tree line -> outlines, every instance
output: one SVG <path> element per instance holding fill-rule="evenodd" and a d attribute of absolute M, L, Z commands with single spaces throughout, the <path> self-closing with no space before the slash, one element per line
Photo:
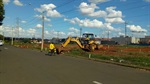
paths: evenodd
<path fill-rule="evenodd" d="M 4 7 L 3 0 L 0 0 L 0 27 L 3 23 L 1 22 L 3 21 L 5 12 Z"/>

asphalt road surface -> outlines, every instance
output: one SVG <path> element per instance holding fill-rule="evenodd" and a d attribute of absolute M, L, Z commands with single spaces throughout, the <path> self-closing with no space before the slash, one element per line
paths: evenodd
<path fill-rule="evenodd" d="M 126 67 L 116 65 L 112 64 L 98 62 L 90 60 L 78 58 L 76 58 L 68 56 L 48 56 L 44 55 L 47 53 L 34 50 L 17 48 L 12 46 L 4 45 L 5 46 L 0 46 L 1 51 L 0 52 L 0 84 L 150 84 L 150 72 L 142 70 Z"/>

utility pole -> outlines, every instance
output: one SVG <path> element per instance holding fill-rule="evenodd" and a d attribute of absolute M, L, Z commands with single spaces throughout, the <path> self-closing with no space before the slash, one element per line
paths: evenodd
<path fill-rule="evenodd" d="M 126 27 L 128 23 L 126 21 L 125 24 L 125 38 L 127 35 L 127 31 Z"/>
<path fill-rule="evenodd" d="M 43 51 L 44 39 L 44 12 L 42 12 L 42 21 L 43 19 L 42 24 L 42 42 L 41 47 L 41 51 Z"/>
<path fill-rule="evenodd" d="M 109 39 L 109 30 L 108 32 L 108 41 Z"/>
<path fill-rule="evenodd" d="M 127 28 L 126 27 L 128 23 L 126 21 L 125 24 L 125 44 L 127 44 Z"/>
<path fill-rule="evenodd" d="M 80 39 L 82 36 L 82 28 L 80 28 Z"/>
<path fill-rule="evenodd" d="M 18 29 L 18 41 L 19 39 L 19 18 L 16 18 L 16 22 L 17 26 L 16 24 L 16 29 Z"/>
<path fill-rule="evenodd" d="M 11 45 L 13 45 L 13 26 L 12 29 L 12 38 Z"/>

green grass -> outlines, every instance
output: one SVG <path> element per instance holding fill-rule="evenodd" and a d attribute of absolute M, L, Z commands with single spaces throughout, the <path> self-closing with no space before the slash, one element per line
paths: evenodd
<path fill-rule="evenodd" d="M 137 55 L 140 53 L 127 53 L 129 54 L 125 56 L 113 56 L 109 55 L 95 54 L 91 54 L 91 58 L 104 60 L 109 61 L 117 62 L 130 65 L 135 65 L 143 67 L 149 67 L 150 69 L 150 57 L 149 57 L 145 55 L 150 55 L 148 54 L 141 53 L 139 54 L 141 55 Z M 86 52 L 80 49 L 73 49 L 75 50 L 71 50 L 68 54 L 72 56 L 79 56 L 89 58 L 89 56 L 90 52 Z M 136 56 L 133 56 L 134 55 Z"/>

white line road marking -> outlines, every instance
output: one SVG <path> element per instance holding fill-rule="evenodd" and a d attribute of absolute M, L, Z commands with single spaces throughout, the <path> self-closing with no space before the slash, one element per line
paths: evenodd
<path fill-rule="evenodd" d="M 103 84 L 97 81 L 93 81 L 94 84 Z"/>

